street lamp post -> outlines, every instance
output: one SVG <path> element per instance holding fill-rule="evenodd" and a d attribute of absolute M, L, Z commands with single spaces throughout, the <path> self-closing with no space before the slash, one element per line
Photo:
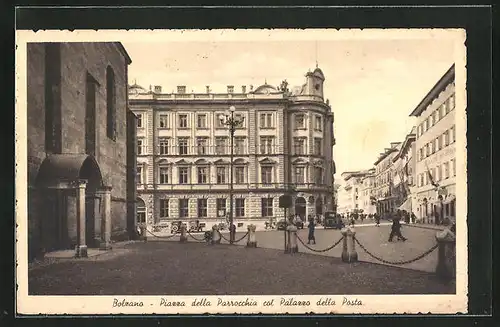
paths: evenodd
<path fill-rule="evenodd" d="M 230 135 L 230 188 L 229 192 L 230 200 L 229 223 L 230 237 L 230 244 L 234 243 L 235 234 L 235 230 L 233 227 L 233 221 L 234 217 L 233 208 L 233 168 L 234 146 L 233 148 L 235 129 L 243 124 L 244 118 L 240 120 L 234 118 L 234 113 L 236 109 L 234 106 L 230 106 L 229 110 L 224 114 L 220 114 L 219 118 L 223 124 L 229 127 Z"/>

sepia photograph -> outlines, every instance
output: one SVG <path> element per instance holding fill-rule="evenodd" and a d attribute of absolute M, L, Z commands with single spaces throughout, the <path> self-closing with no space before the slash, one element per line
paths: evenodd
<path fill-rule="evenodd" d="M 454 313 L 467 311 L 467 240 L 466 63 L 465 30 L 456 29 L 270 29 L 229 30 L 16 31 L 16 190 L 18 311 L 27 314 L 89 314 L 318 313 Z"/>

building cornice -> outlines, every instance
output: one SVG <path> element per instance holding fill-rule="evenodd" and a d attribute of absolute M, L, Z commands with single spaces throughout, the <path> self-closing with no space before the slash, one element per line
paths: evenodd
<path fill-rule="evenodd" d="M 453 64 L 448 70 L 432 88 L 416 107 L 410 114 L 409 116 L 413 116 L 417 117 L 420 116 L 423 111 L 431 104 L 433 100 L 439 96 L 439 93 L 446 89 L 447 85 L 454 81 L 455 75 L 455 65 Z"/>

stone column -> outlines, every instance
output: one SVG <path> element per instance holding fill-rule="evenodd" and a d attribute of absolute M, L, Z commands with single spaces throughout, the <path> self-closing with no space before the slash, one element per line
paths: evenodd
<path fill-rule="evenodd" d="M 286 228 L 288 235 L 287 252 L 284 253 L 291 253 L 289 254 L 297 253 L 298 251 L 297 232 L 298 228 L 294 225 L 290 224 Z"/>
<path fill-rule="evenodd" d="M 102 209 L 101 214 L 101 240 L 100 249 L 104 250 L 108 250 L 112 248 L 111 245 L 111 233 L 112 229 L 111 218 L 111 192 L 112 186 L 105 186 L 95 193 L 100 196 Z"/>
<path fill-rule="evenodd" d="M 86 241 L 86 219 L 85 204 L 85 200 L 86 180 L 79 180 L 75 182 L 76 193 L 77 231 L 77 244 L 76 248 L 75 257 L 79 258 L 83 258 L 88 256 Z"/>
<path fill-rule="evenodd" d="M 257 246 L 256 236 L 255 232 L 256 230 L 256 226 L 253 224 L 251 224 L 247 226 L 248 232 L 248 236 L 247 243 L 246 247 L 251 247 L 256 248 Z"/>
<path fill-rule="evenodd" d="M 343 249 L 341 257 L 343 262 L 355 262 L 358 260 L 358 256 L 356 251 L 355 248 L 355 242 L 354 237 L 356 232 L 355 232 L 354 228 L 350 227 L 346 227 L 341 230 L 341 232 L 344 238 L 343 241 Z"/>

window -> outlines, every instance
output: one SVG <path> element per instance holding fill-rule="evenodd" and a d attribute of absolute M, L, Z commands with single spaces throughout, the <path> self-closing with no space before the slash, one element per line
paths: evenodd
<path fill-rule="evenodd" d="M 140 223 L 145 223 L 146 221 L 146 207 L 145 203 L 141 198 L 137 199 L 137 222 Z"/>
<path fill-rule="evenodd" d="M 208 153 L 208 139 L 204 137 L 201 137 L 197 138 L 197 151 L 198 155 L 203 155 Z"/>
<path fill-rule="evenodd" d="M 456 140 L 455 125 L 453 125 L 450 130 L 450 143 L 454 143 Z"/>
<path fill-rule="evenodd" d="M 160 114 L 159 117 L 159 127 L 162 128 L 168 128 L 169 126 L 169 116 L 166 114 Z"/>
<path fill-rule="evenodd" d="M 159 169 L 159 183 L 162 184 L 168 184 L 169 182 L 169 167 L 165 166 L 160 166 Z"/>
<path fill-rule="evenodd" d="M 216 113 L 215 122 L 216 120 L 216 128 L 226 128 L 225 119 L 225 115 L 221 113 Z M 223 118 L 221 119 L 220 117 L 222 114 Z"/>
<path fill-rule="evenodd" d="M 207 199 L 199 199 L 197 200 L 198 212 L 198 217 L 202 218 L 203 217 L 207 217 Z"/>
<path fill-rule="evenodd" d="M 260 127 L 263 128 L 273 128 L 273 114 L 271 113 L 261 113 L 260 116 Z"/>
<path fill-rule="evenodd" d="M 179 217 L 181 218 L 185 218 L 189 216 L 189 199 L 179 199 Z"/>
<path fill-rule="evenodd" d="M 116 138 L 116 99 L 115 80 L 114 71 L 109 65 L 106 70 L 106 95 L 107 101 L 106 99 L 107 117 L 107 135 L 110 139 L 115 140 Z"/>
<path fill-rule="evenodd" d="M 429 116 L 426 121 L 427 123 L 427 130 L 429 130 L 432 126 L 431 121 L 431 117 Z"/>
<path fill-rule="evenodd" d="M 443 178 L 442 167 L 440 164 L 437 168 L 437 174 L 436 179 L 437 181 L 441 181 Z"/>
<path fill-rule="evenodd" d="M 179 184 L 187 184 L 189 183 L 188 168 L 189 167 L 180 167 L 178 168 L 179 176 Z"/>
<path fill-rule="evenodd" d="M 456 159 L 451 159 L 452 166 L 452 170 L 453 176 L 456 176 Z"/>
<path fill-rule="evenodd" d="M 234 140 L 234 146 L 235 146 L 234 150 L 234 154 L 245 154 L 245 138 L 243 137 L 235 137 Z"/>
<path fill-rule="evenodd" d="M 136 178 L 137 184 L 143 184 L 143 167 L 141 166 L 137 166 L 136 173 Z"/>
<path fill-rule="evenodd" d="M 314 129 L 317 131 L 322 131 L 322 117 L 320 116 L 315 116 L 315 122 Z"/>
<path fill-rule="evenodd" d="M 423 133 L 425 133 L 428 129 L 428 120 L 425 120 L 424 123 L 424 128 Z"/>
<path fill-rule="evenodd" d="M 433 115 L 432 114 L 428 117 L 429 121 L 429 127 L 431 127 L 435 124 Z"/>
<path fill-rule="evenodd" d="M 145 147 L 144 143 L 145 143 L 143 139 L 137 139 L 137 155 L 141 155 L 145 154 Z"/>
<path fill-rule="evenodd" d="M 235 183 L 238 184 L 244 184 L 246 179 L 245 176 L 245 167 L 240 166 L 236 166 L 235 168 L 234 166 L 235 179 Z"/>
<path fill-rule="evenodd" d="M 305 153 L 305 139 L 303 138 L 294 138 L 294 154 L 297 155 L 304 155 Z"/>
<path fill-rule="evenodd" d="M 188 138 L 180 138 L 178 139 L 179 151 L 179 155 L 187 155 L 188 153 Z"/>
<path fill-rule="evenodd" d="M 445 162 L 447 163 L 444 163 L 444 171 L 445 179 L 448 179 L 450 176 L 450 171 L 449 162 Z"/>
<path fill-rule="evenodd" d="M 420 187 L 424 186 L 424 175 L 422 172 L 420 175 Z"/>
<path fill-rule="evenodd" d="M 137 128 L 142 128 L 143 126 L 143 114 L 139 114 L 135 115 L 137 116 Z"/>
<path fill-rule="evenodd" d="M 450 96 L 450 111 L 455 109 L 455 94 L 454 94 Z"/>
<path fill-rule="evenodd" d="M 225 184 L 226 182 L 226 167 L 217 167 L 216 170 L 217 180 L 217 184 Z"/>
<path fill-rule="evenodd" d="M 273 215 L 273 198 L 261 198 L 261 213 L 262 217 L 272 217 Z"/>
<path fill-rule="evenodd" d="M 305 178 L 304 179 L 305 173 L 304 175 L 305 169 L 304 167 L 295 167 L 294 174 L 294 182 L 297 184 L 304 184 Z"/>
<path fill-rule="evenodd" d="M 208 181 L 208 167 L 198 167 L 198 184 L 206 184 Z"/>
<path fill-rule="evenodd" d="M 221 154 L 226 154 L 227 144 L 227 137 L 216 137 L 215 142 L 215 146 L 216 154 L 220 155 Z"/>
<path fill-rule="evenodd" d="M 179 116 L 178 127 L 181 128 L 188 128 L 188 118 L 187 114 L 180 114 Z"/>
<path fill-rule="evenodd" d="M 295 129 L 304 129 L 305 127 L 305 115 L 303 114 L 296 114 L 294 115 L 295 123 Z"/>
<path fill-rule="evenodd" d="M 440 136 L 439 135 L 437 139 L 438 143 L 438 148 L 440 151 L 443 147 L 443 138 Z"/>
<path fill-rule="evenodd" d="M 269 166 L 262 166 L 261 169 L 261 182 L 264 184 L 271 184 L 272 182 L 272 177 L 273 167 Z"/>
<path fill-rule="evenodd" d="M 433 120 L 435 125 L 437 123 L 439 119 L 438 118 L 438 113 L 436 109 L 433 113 Z"/>
<path fill-rule="evenodd" d="M 430 142 L 431 148 L 431 154 L 434 154 L 436 151 L 436 142 L 433 140 L 434 141 Z"/>
<path fill-rule="evenodd" d="M 320 138 L 315 138 L 314 141 L 314 155 L 322 155 L 322 139 Z"/>
<path fill-rule="evenodd" d="M 430 145 L 428 142 L 425 146 L 426 150 L 426 156 L 427 158 L 430 154 Z"/>
<path fill-rule="evenodd" d="M 162 155 L 168 155 L 169 153 L 169 142 L 168 138 L 160 138 L 159 141 L 159 154 Z"/>
<path fill-rule="evenodd" d="M 245 126 L 245 120 L 243 114 L 234 114 L 235 121 L 239 122 L 239 124 L 235 127 L 238 128 L 244 128 Z"/>
<path fill-rule="evenodd" d="M 243 198 L 236 198 L 235 201 L 235 217 L 245 217 L 245 199 Z"/>
<path fill-rule="evenodd" d="M 169 216 L 169 199 L 160 199 L 160 217 L 163 218 L 168 218 Z"/>
<path fill-rule="evenodd" d="M 450 143 L 450 135 L 448 129 L 446 132 L 445 130 L 444 137 L 445 146 L 448 146 Z"/>
<path fill-rule="evenodd" d="M 323 169 L 320 167 L 314 167 L 314 176 L 315 184 L 322 185 L 323 183 Z M 357 188 L 356 188 L 355 192 L 357 192 Z"/>
<path fill-rule="evenodd" d="M 225 217 L 226 215 L 226 198 L 217 198 L 216 201 L 217 217 Z"/>
<path fill-rule="evenodd" d="M 204 129 L 207 128 L 207 118 L 206 114 L 199 114 L 197 117 L 197 127 L 200 128 Z"/>
<path fill-rule="evenodd" d="M 273 152 L 273 137 L 269 137 L 265 136 L 267 137 L 261 137 L 260 140 L 260 153 L 263 154 L 272 154 Z"/>
<path fill-rule="evenodd" d="M 419 159 L 421 162 L 424 158 L 424 148 L 420 148 L 419 151 Z"/>
<path fill-rule="evenodd" d="M 185 94 L 186 92 L 186 86 L 177 86 L 177 93 L 181 94 Z"/>
<path fill-rule="evenodd" d="M 449 97 L 445 102 L 445 114 L 448 114 L 451 110 L 451 97 Z"/>

